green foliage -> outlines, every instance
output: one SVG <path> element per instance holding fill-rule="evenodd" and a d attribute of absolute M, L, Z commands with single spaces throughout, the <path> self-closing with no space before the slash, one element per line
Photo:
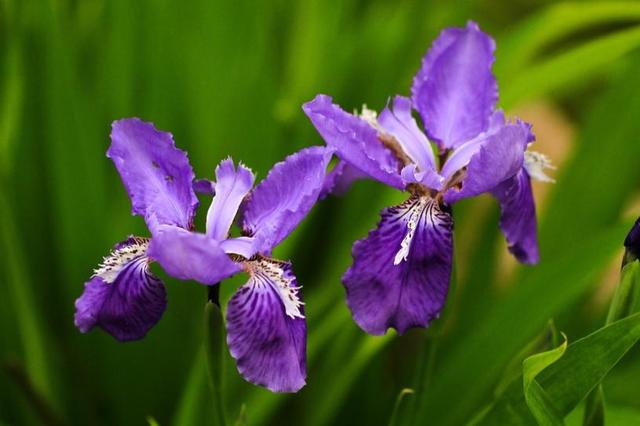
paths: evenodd
<path fill-rule="evenodd" d="M 536 424 L 529 408 L 549 416 L 548 401 L 568 424 L 582 423 L 581 399 L 602 383 L 607 424 L 637 424 L 640 418 L 637 377 L 640 318 L 632 314 L 639 299 L 637 262 L 628 265 L 613 300 L 609 323 L 598 286 L 609 264 L 617 258 L 630 223 L 623 216 L 638 189 L 640 148 L 640 2 L 518 2 L 474 0 L 464 2 L 327 0 L 246 2 L 142 0 L 30 1 L 0 0 L 0 424 L 151 424 L 204 425 L 224 421 L 238 425 L 417 424 L 459 425 L 474 420 L 483 424 Z M 358 183 L 345 197 L 324 200 L 275 255 L 292 261 L 304 292 L 308 322 L 308 384 L 300 393 L 275 395 L 242 381 L 223 343 L 222 312 L 207 305 L 203 287 L 162 277 L 168 287 L 169 307 L 161 322 L 143 341 L 122 345 L 98 330 L 83 336 L 73 326 L 74 303 L 95 266 L 113 244 L 131 234 L 146 235 L 142 219 L 129 216 L 130 203 L 114 169 L 104 155 L 112 120 L 136 115 L 172 132 L 201 177 L 211 177 L 216 163 L 228 155 L 249 165 L 261 176 L 288 152 L 321 142 L 299 107 L 318 93 L 332 94 L 347 110 L 366 104 L 379 111 L 390 95 L 408 93 L 411 78 L 431 41 L 443 27 L 462 24 L 472 18 L 497 38 L 496 73 L 500 82 L 501 105 L 509 110 L 541 99 L 559 111 L 557 119 L 576 129 L 576 140 L 539 212 L 541 263 L 534 267 L 519 267 L 509 276 L 503 268 L 497 209 L 474 200 L 456 205 L 456 276 L 443 317 L 430 330 L 368 337 L 352 322 L 339 279 L 350 263 L 351 244 L 376 224 L 380 208 L 402 201 L 402 195 L 371 182 Z M 531 355 L 549 348 L 545 334 L 550 317 L 572 342 L 556 362 Z M 234 278 L 221 284 L 221 307 L 243 280 Z M 555 135 L 548 122 L 533 115 L 534 131 Z M 524 358 L 525 385 L 519 367 Z"/>

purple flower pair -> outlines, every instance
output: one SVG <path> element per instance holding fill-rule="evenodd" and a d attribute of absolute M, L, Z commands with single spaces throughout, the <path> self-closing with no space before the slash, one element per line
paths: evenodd
<path fill-rule="evenodd" d="M 140 339 L 159 321 L 166 307 L 166 293 L 163 283 L 149 271 L 149 263 L 156 260 L 169 275 L 179 279 L 192 280 L 211 286 L 239 272 L 247 272 L 249 281 L 237 290 L 228 303 L 226 315 L 227 343 L 241 375 L 249 381 L 277 392 L 294 392 L 304 386 L 306 378 L 306 327 L 302 297 L 290 264 L 270 257 L 271 250 L 287 237 L 313 206 L 322 190 L 332 151 L 322 147 L 312 147 L 299 151 L 274 166 L 266 178 L 253 189 L 254 174 L 241 164 L 236 167 L 230 159 L 222 161 L 216 170 L 216 182 L 194 181 L 194 173 L 184 152 L 176 148 L 171 134 L 156 130 L 152 125 L 133 118 L 114 122 L 111 135 L 112 143 L 107 154 L 114 162 L 131 199 L 133 214 L 144 217 L 152 238 L 130 237 L 117 245 L 85 285 L 85 291 L 76 302 L 75 324 L 83 333 L 99 326 L 120 341 Z M 206 233 L 193 232 L 193 220 L 198 203 L 195 190 L 214 195 L 206 220 Z M 236 218 L 242 229 L 242 236 L 230 238 L 230 228 Z"/>
<path fill-rule="evenodd" d="M 368 177 L 409 193 L 408 199 L 400 205 L 383 209 L 378 227 L 352 246 L 353 263 L 343 277 L 348 303 L 354 319 L 364 331 L 375 335 L 384 334 L 390 326 L 402 333 L 412 327 L 425 327 L 441 313 L 448 292 L 452 264 L 453 242 L 453 223 L 450 206 L 459 200 L 490 192 L 499 202 L 501 209 L 500 225 L 512 253 L 521 262 L 531 264 L 538 262 L 535 209 L 529 177 L 550 180 L 543 172 L 550 164 L 545 156 L 525 150 L 534 139 L 530 125 L 520 121 L 507 122 L 502 111 L 495 109 L 498 93 L 496 80 L 491 71 L 496 43 L 471 21 L 465 28 L 451 28 L 443 31 L 423 59 L 421 68 L 414 78 L 410 98 L 398 96 L 378 115 L 365 108 L 360 115 L 349 114 L 333 103 L 331 97 L 320 95 L 303 106 L 304 110 L 328 146 L 334 149 L 341 161 L 327 178 L 326 191 L 341 192 L 355 179 Z M 412 115 L 414 109 L 422 119 L 424 133 Z M 430 141 L 435 142 L 435 154 Z"/>
<path fill-rule="evenodd" d="M 453 247 L 453 222 L 449 206 L 463 198 L 491 192 L 502 208 L 500 226 L 516 259 L 529 264 L 538 262 L 535 210 L 529 178 L 550 180 L 543 172 L 550 164 L 544 155 L 526 151 L 534 139 L 530 125 L 520 121 L 508 122 L 496 108 L 497 84 L 492 72 L 495 43 L 472 22 L 464 28 L 445 29 L 423 59 L 422 67 L 414 79 L 411 98 L 398 96 L 378 115 L 365 108 L 360 116 L 347 113 L 322 94 L 302 107 L 328 145 L 303 149 L 275 166 L 255 189 L 253 173 L 241 164 L 236 167 L 230 159 L 222 161 L 216 170 L 216 181 L 196 180 L 185 153 L 176 148 L 171 135 L 135 118 L 114 122 L 108 157 L 114 161 L 133 204 L 133 213 L 144 217 L 152 238 L 131 237 L 116 245 L 85 286 L 85 291 L 76 302 L 75 324 L 84 333 L 97 325 L 121 341 L 140 339 L 158 322 L 166 307 L 165 285 L 149 271 L 149 263 L 156 260 L 170 276 L 211 286 L 239 272 L 246 272 L 250 279 L 232 296 L 226 311 L 227 344 L 244 379 L 278 392 L 299 390 L 306 382 L 306 328 L 302 297 L 290 264 L 270 257 L 271 251 L 297 226 L 322 194 L 343 192 L 354 180 L 369 177 L 410 194 L 403 204 L 383 209 L 378 227 L 353 246 L 353 263 L 343 277 L 349 307 L 357 324 L 370 334 L 383 334 L 390 326 L 402 333 L 412 327 L 425 327 L 441 313 L 449 287 Z M 214 196 L 206 216 L 206 233 L 193 232 L 193 220 L 198 203 L 195 191 Z M 230 237 L 230 228 L 235 220 L 241 226 L 241 236 Z M 340 160 L 329 174 L 325 172 L 334 153 Z M 415 109 L 422 119 L 424 133 L 412 116 Z"/>

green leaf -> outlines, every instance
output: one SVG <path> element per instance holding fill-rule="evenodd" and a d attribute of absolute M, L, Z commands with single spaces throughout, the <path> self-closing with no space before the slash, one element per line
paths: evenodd
<path fill-rule="evenodd" d="M 415 393 L 412 389 L 406 388 L 401 390 L 396 400 L 392 414 L 389 422 L 389 426 L 395 426 L 399 424 L 404 424 L 401 419 L 405 419 L 408 414 L 407 411 L 410 406 L 409 402 L 413 399 Z"/>
<path fill-rule="evenodd" d="M 588 396 L 586 401 L 583 422 L 583 426 L 604 426 L 604 419 L 605 407 L 604 392 L 600 383 Z"/>
<path fill-rule="evenodd" d="M 208 301 L 205 307 L 204 343 L 207 362 L 208 377 L 213 399 L 214 421 L 215 426 L 225 426 L 224 405 L 222 399 L 222 382 L 221 378 L 223 369 L 224 352 L 226 348 L 224 340 L 224 322 L 222 313 L 220 307 L 215 303 Z"/>
<path fill-rule="evenodd" d="M 621 277 L 620 282 L 614 294 L 607 317 L 606 325 L 633 313 L 635 303 L 635 296 L 638 290 L 640 277 L 640 261 L 634 261 L 623 266 L 621 273 Z"/>
<path fill-rule="evenodd" d="M 242 403 L 244 404 L 241 404 L 240 410 L 237 418 L 234 424 L 234 426 L 246 426 L 247 424 L 246 411 L 246 404 Z"/>
<path fill-rule="evenodd" d="M 544 425 L 555 426 L 564 424 L 561 416 L 558 412 L 549 396 L 536 380 L 536 377 L 546 368 L 560 359 L 566 350 L 567 346 L 567 339 L 564 335 L 564 342 L 557 348 L 530 356 L 523 361 L 523 389 L 526 402 L 531 412 L 537 420 L 539 425 Z"/>
<path fill-rule="evenodd" d="M 575 408 L 578 404 L 593 388 L 597 386 L 622 357 L 640 338 L 640 314 L 636 314 L 602 328 L 568 346 L 562 357 L 540 373 L 537 380 L 557 409 L 560 415 L 565 416 Z M 536 423 L 530 412 L 518 380 L 496 401 L 479 423 L 483 425 L 506 424 L 523 425 Z"/>
<path fill-rule="evenodd" d="M 627 23 L 634 20 L 640 21 L 640 3 L 629 1 L 614 1 L 605 3 L 599 2 L 565 2 L 552 5 L 523 22 L 514 30 L 509 32 L 509 37 L 499 41 L 498 60 L 495 67 L 496 73 L 504 83 L 509 83 L 509 78 L 515 76 L 519 71 L 528 67 L 539 53 L 544 48 L 570 35 L 594 26 L 620 22 Z"/>
<path fill-rule="evenodd" d="M 529 67 L 514 78 L 513 82 L 502 91 L 502 104 L 505 108 L 509 108 L 521 102 L 552 93 L 556 96 L 570 89 L 580 82 L 592 77 L 596 73 L 615 62 L 617 59 L 640 46 L 640 25 L 630 29 L 618 31 L 612 34 L 600 37 L 568 51 L 559 54 L 547 60 Z"/>

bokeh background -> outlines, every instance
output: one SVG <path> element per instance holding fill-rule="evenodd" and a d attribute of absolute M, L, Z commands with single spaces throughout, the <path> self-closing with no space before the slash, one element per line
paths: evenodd
<path fill-rule="evenodd" d="M 241 381 L 230 358 L 226 358 L 223 395 L 228 422 L 233 425 L 243 407 L 247 425 L 388 425 L 400 390 L 411 387 L 421 408 L 415 424 L 457 425 L 468 422 L 496 395 L 523 347 L 544 333 L 551 318 L 572 342 L 601 326 L 616 282 L 624 236 L 640 206 L 640 2 L 559 2 L 528 0 L 447 2 L 416 0 L 377 1 L 345 0 L 264 1 L 168 0 L 0 0 L 0 424 L 138 425 L 142 424 L 207 425 L 214 419 L 202 347 L 205 286 L 172 280 L 155 267 L 168 286 L 169 308 L 161 321 L 143 341 L 121 345 L 99 329 L 84 336 L 73 327 L 74 302 L 95 267 L 115 243 L 130 234 L 148 235 L 141 218 L 130 216 L 130 203 L 113 165 L 105 158 L 111 121 L 135 115 L 173 133 L 200 177 L 213 177 L 214 166 L 228 155 L 249 165 L 261 177 L 286 154 L 321 141 L 300 108 L 318 93 L 329 93 L 348 110 L 366 104 L 379 111 L 394 93 L 407 94 L 422 55 L 442 28 L 474 20 L 497 39 L 496 71 L 502 108 L 531 122 L 538 137 L 535 149 L 547 153 L 557 166 L 555 184 L 536 185 L 542 261 L 538 267 L 520 267 L 510 258 L 498 229 L 498 211 L 494 201 L 486 196 L 456 205 L 455 277 L 443 317 L 429 330 L 414 330 L 401 337 L 390 331 L 385 337 L 368 337 L 352 323 L 339 278 L 350 263 L 350 245 L 375 225 L 381 207 L 401 201 L 403 195 L 371 182 L 360 182 L 344 197 L 322 201 L 276 255 L 292 260 L 306 297 L 308 324 L 308 385 L 296 395 L 275 395 Z M 640 424 L 640 354 L 632 350 L 605 380 L 608 424 Z M 244 281 L 240 278 L 222 283 L 223 300 Z M 580 406 L 571 417 L 579 424 Z"/>

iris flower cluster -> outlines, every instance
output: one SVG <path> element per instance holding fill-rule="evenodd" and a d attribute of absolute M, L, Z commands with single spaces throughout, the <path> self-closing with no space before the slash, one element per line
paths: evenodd
<path fill-rule="evenodd" d="M 172 135 L 136 118 L 113 122 L 108 156 L 114 163 L 131 200 L 133 214 L 143 216 L 152 237 L 131 236 L 117 244 L 94 273 L 76 304 L 75 325 L 84 333 L 98 326 L 120 341 L 140 340 L 160 319 L 166 307 L 165 285 L 148 268 L 155 261 L 172 277 L 217 287 L 226 278 L 244 271 L 249 280 L 234 293 L 226 308 L 227 345 L 241 375 L 247 380 L 276 392 L 297 392 L 306 382 L 306 327 L 303 297 L 289 262 L 271 258 L 271 251 L 293 231 L 324 194 L 343 192 L 356 179 L 370 178 L 407 193 L 406 202 L 383 210 L 378 227 L 352 246 L 353 263 L 342 278 L 353 319 L 364 331 L 378 336 L 393 327 L 401 334 L 411 327 L 425 327 L 440 314 L 445 302 L 450 281 L 453 250 L 453 223 L 451 205 L 462 199 L 490 192 L 501 206 L 500 225 L 513 255 L 521 262 L 531 264 L 538 262 L 535 209 L 530 179 L 552 180 L 543 172 L 550 164 L 544 155 L 527 150 L 534 138 L 530 125 L 519 120 L 509 121 L 497 107 L 497 84 L 491 70 L 494 59 L 495 42 L 471 22 L 466 27 L 445 29 L 424 57 L 411 89 L 411 97 L 396 96 L 379 115 L 365 107 L 359 115 L 345 112 L 327 96 L 321 94 L 302 108 L 327 144 L 303 149 L 275 165 L 263 181 L 254 187 L 254 175 L 248 167 L 224 159 L 215 170 L 215 181 L 196 179 L 185 152 L 175 147 Z M 206 218 L 205 232 L 194 230 L 194 216 L 199 203 L 196 193 L 213 196 Z M 240 236 L 231 237 L 232 223 L 239 223 Z M 339 158 L 337 164 L 328 172 L 332 156 Z M 422 130 L 413 115 L 414 109 L 422 120 Z"/>

